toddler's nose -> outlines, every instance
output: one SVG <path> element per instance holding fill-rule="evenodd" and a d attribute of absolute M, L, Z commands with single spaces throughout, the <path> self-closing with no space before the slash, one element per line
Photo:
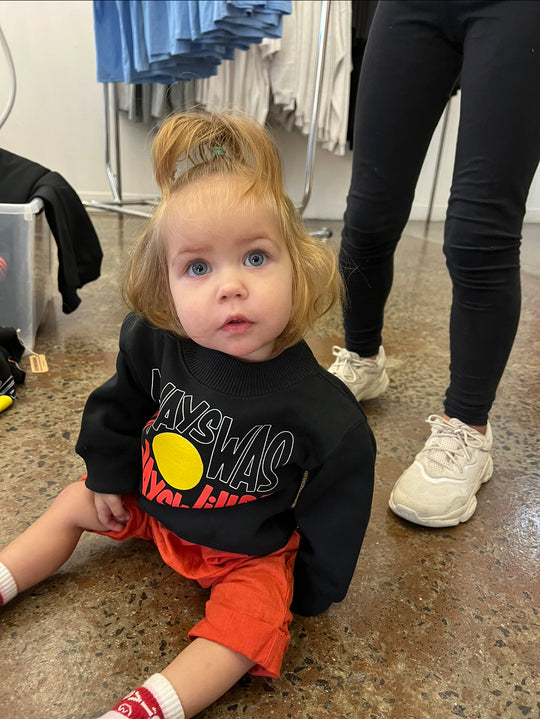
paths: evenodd
<path fill-rule="evenodd" d="M 242 280 L 239 272 L 226 272 L 222 278 L 219 288 L 219 298 L 221 301 L 236 297 L 241 298 L 247 296 L 247 289 L 245 284 Z"/>

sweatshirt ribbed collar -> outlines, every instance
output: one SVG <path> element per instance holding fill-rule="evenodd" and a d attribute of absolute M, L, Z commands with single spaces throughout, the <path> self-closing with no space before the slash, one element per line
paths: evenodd
<path fill-rule="evenodd" d="M 235 396 L 258 396 L 289 388 L 309 376 L 318 372 L 320 368 L 307 344 L 303 341 L 283 352 L 277 357 L 268 361 L 250 363 L 242 361 L 220 352 L 202 347 L 190 340 L 181 342 L 181 350 L 187 369 L 198 382 L 213 390 Z"/>

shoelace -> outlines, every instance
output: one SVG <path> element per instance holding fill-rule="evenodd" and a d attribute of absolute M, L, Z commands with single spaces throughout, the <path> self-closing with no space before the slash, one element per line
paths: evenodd
<path fill-rule="evenodd" d="M 482 447 L 482 439 L 476 431 L 461 423 L 458 427 L 451 424 L 443 418 L 437 415 L 432 415 L 425 421 L 432 427 L 432 434 L 419 454 L 423 455 L 424 459 L 440 468 L 454 467 L 461 471 L 464 463 L 472 458 L 470 447 Z"/>
<path fill-rule="evenodd" d="M 375 361 L 368 358 L 360 358 L 354 353 L 338 346 L 332 346 L 332 354 L 337 358 L 334 364 L 333 370 L 340 370 L 341 374 L 346 380 L 353 381 L 357 379 L 353 368 L 359 369 L 363 367 L 374 367 Z"/>

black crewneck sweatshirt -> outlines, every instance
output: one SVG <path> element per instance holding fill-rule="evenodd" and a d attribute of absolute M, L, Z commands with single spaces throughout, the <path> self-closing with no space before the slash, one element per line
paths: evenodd
<path fill-rule="evenodd" d="M 139 506 L 182 539 L 220 550 L 250 555 L 264 555 L 284 546 L 296 528 L 302 537 L 295 566 L 295 588 L 292 609 L 304 615 L 317 614 L 345 596 L 353 574 L 369 518 L 374 478 L 375 442 L 361 407 L 343 383 L 320 366 L 306 343 L 302 341 L 268 362 L 246 363 L 154 327 L 145 320 L 130 314 L 123 323 L 115 376 L 89 395 L 76 448 L 87 464 L 87 485 L 92 491 L 117 494 L 137 493 Z"/>

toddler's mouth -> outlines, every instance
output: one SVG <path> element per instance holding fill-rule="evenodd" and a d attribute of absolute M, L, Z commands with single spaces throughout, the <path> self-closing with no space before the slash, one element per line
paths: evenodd
<path fill-rule="evenodd" d="M 245 331 L 251 327 L 253 323 L 243 317 L 232 317 L 226 321 L 222 328 L 224 330 L 233 333 L 239 333 Z"/>

